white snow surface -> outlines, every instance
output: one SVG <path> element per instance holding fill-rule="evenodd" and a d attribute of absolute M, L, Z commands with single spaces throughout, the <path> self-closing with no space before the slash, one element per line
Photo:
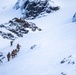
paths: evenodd
<path fill-rule="evenodd" d="M 53 0 L 56 5 L 60 6 L 60 10 L 57 11 L 49 14 L 48 15 L 41 18 L 38 18 L 34 20 L 28 20 L 28 21 L 36 23 L 37 26 L 43 30 L 41 32 L 37 31 L 35 32 L 31 32 L 23 36 L 25 37 L 17 39 L 14 42 L 12 48 L 10 45 L 10 40 L 4 39 L 0 36 L 0 52 L 3 52 L 5 56 L 5 59 L 1 60 L 3 61 L 3 65 L 1 62 L 0 67 L 0 75 L 63 75 L 62 72 L 66 75 L 76 75 L 76 64 L 72 65 L 72 64 L 63 63 L 65 64 L 60 64 L 61 60 L 63 60 L 63 58 L 67 58 L 69 55 L 73 55 L 72 60 L 75 60 L 76 62 L 76 23 L 72 23 L 72 18 L 76 10 L 76 0 Z M 15 4 L 15 0 L 7 0 L 1 0 L 0 3 L 0 4 L 2 3 L 5 5 L 9 6 L 8 7 L 8 9 L 4 10 L 0 10 L 0 24 L 8 22 L 11 19 L 15 17 L 21 17 L 20 10 L 16 11 L 10 8 L 9 7 L 10 6 L 14 5 L 12 4 L 14 2 Z M 18 54 L 14 59 L 12 59 L 8 62 L 6 57 L 7 53 L 12 51 L 12 50 L 16 48 L 17 43 L 19 43 L 21 46 L 20 52 Z M 29 49 L 34 45 L 36 45 L 33 49 Z M 6 4 L 7 1 L 9 4 Z M 1 1 L 4 1 L 4 4 L 3 2 Z M 9 1 L 10 2 L 12 3 L 10 4 Z"/>
<path fill-rule="evenodd" d="M 2 11 L 6 9 L 8 9 L 14 6 L 17 1 L 18 0 L 0 0 L 0 11 Z"/>

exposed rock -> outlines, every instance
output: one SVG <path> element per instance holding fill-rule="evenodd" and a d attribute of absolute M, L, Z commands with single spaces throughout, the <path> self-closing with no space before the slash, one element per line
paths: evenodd
<path fill-rule="evenodd" d="M 1 31 L 0 30 L 0 34 L 3 38 L 12 39 L 10 40 L 15 40 L 17 38 L 14 36 L 10 33 L 5 33 Z"/>
<path fill-rule="evenodd" d="M 73 56 L 71 55 L 68 57 L 63 59 L 60 63 L 62 64 L 66 63 L 69 64 L 73 64 L 71 65 L 75 64 L 75 60 L 76 62 L 75 58 L 71 57 Z"/>
<path fill-rule="evenodd" d="M 45 1 L 39 0 L 34 1 L 36 0 L 31 1 L 29 0 L 23 0 L 25 1 L 22 0 L 22 4 L 20 7 L 18 3 L 21 3 L 21 1 L 19 0 L 15 5 L 15 7 L 16 9 L 21 8 L 23 16 L 25 19 L 34 19 L 40 15 L 43 15 L 45 13 L 51 13 L 53 11 L 59 10 L 59 7 L 57 6 L 53 6 L 49 3 L 51 2 L 52 4 L 53 2 L 49 0 L 43 0 Z"/>
<path fill-rule="evenodd" d="M 1 51 L 0 54 L 0 60 L 4 59 L 5 57 Z"/>
<path fill-rule="evenodd" d="M 76 22 L 76 13 L 75 13 L 72 19 L 72 22 Z"/>
<path fill-rule="evenodd" d="M 6 32 L 0 31 L 0 35 L 2 35 L 3 38 L 11 39 L 11 40 L 15 40 L 17 37 L 23 37 L 23 34 L 27 34 L 29 31 L 28 29 L 31 29 L 32 31 L 35 31 L 38 30 L 38 31 L 41 31 L 41 29 L 36 26 L 37 25 L 31 22 L 27 22 L 27 21 L 25 21 L 24 19 L 21 18 L 19 19 L 19 18 L 14 18 L 7 23 L 4 24 L 1 24 L 0 27 L 2 29 L 3 28 L 3 29 L 6 29 L 7 31 L 10 31 L 6 33 Z M 26 29 L 26 28 L 28 28 Z M 16 34 L 14 35 L 14 34 Z M 15 35 L 17 35 L 15 36 Z"/>
<path fill-rule="evenodd" d="M 61 71 L 61 75 L 68 75 L 66 73 L 62 72 Z"/>
<path fill-rule="evenodd" d="M 20 8 L 19 4 L 20 2 L 20 0 L 18 0 L 14 7 L 16 10 Z"/>
<path fill-rule="evenodd" d="M 30 50 L 31 49 L 33 49 L 38 45 L 34 44 L 36 45 L 31 46 Z"/>

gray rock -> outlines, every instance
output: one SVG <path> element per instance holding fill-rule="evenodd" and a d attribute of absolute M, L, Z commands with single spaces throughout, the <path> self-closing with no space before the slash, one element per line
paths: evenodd
<path fill-rule="evenodd" d="M 42 16 L 46 13 L 48 13 L 48 14 L 52 12 L 52 11 L 56 11 L 59 10 L 59 6 L 53 6 L 49 3 L 51 2 L 52 4 L 53 2 L 49 0 L 43 0 L 45 1 L 41 0 L 31 0 L 33 1 L 29 0 L 21 0 L 23 1 L 17 0 L 19 1 L 15 4 L 15 8 L 18 9 L 20 8 L 22 12 L 23 16 L 23 18 L 28 19 L 34 19 L 38 17 L 38 16 Z M 19 3 L 22 3 L 21 7 L 20 5 L 19 7 Z"/>
<path fill-rule="evenodd" d="M 14 40 L 18 37 L 23 37 L 23 35 L 28 33 L 30 31 L 27 29 L 31 29 L 33 31 L 37 31 L 35 30 L 41 31 L 41 29 L 37 27 L 35 23 L 25 21 L 23 18 L 13 18 L 13 19 L 6 23 L 0 25 L 1 30 L 2 28 L 8 31 L 9 32 L 0 31 L 0 35 L 5 39 L 6 38 L 12 40 Z"/>
<path fill-rule="evenodd" d="M 76 13 L 75 13 L 72 19 L 72 22 L 76 22 Z"/>

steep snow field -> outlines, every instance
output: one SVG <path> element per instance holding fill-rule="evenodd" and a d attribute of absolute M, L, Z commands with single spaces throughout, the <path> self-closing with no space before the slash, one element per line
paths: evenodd
<path fill-rule="evenodd" d="M 0 38 L 0 51 L 3 52 L 4 52 L 5 57 L 7 53 L 12 51 L 12 50 L 16 48 L 17 43 L 19 43 L 21 46 L 20 52 L 19 53 L 15 58 L 10 60 L 10 62 L 7 61 L 7 59 L 6 57 L 3 61 L 3 64 L 1 64 L 0 69 L 0 75 L 76 75 L 76 64 L 72 65 L 73 64 L 66 64 L 68 63 L 60 64 L 60 62 L 64 59 L 62 58 L 66 58 L 71 55 L 73 56 L 72 59 L 74 61 L 76 61 L 76 28 L 76 23 L 72 23 L 72 17 L 76 10 L 76 0 L 69 0 L 71 1 L 63 0 L 54 0 L 55 4 L 56 4 L 60 6 L 60 10 L 50 14 L 44 17 L 33 20 L 27 20 L 36 23 L 36 25 L 42 29 L 42 31 L 41 32 L 37 31 L 35 32 L 31 32 L 27 34 L 22 38 L 17 39 L 12 47 L 10 47 L 10 40 L 2 39 L 1 35 Z M 5 22 L 10 19 L 16 16 L 20 17 L 22 15 L 18 12 L 20 11 L 9 10 L 9 13 L 8 11 L 3 11 L 3 9 L 0 13 L 0 18 L 1 16 L 0 23 L 5 23 Z M 32 49 L 30 49 L 32 45 L 37 45 Z M 12 0 L 14 1 L 16 0 Z M 6 12 L 6 14 L 4 13 Z"/>
<path fill-rule="evenodd" d="M 17 1 L 18 0 L 12 0 L 14 1 L 8 0 L 1 0 L 0 3 L 0 11 L 6 10 L 7 9 L 12 8 Z"/>

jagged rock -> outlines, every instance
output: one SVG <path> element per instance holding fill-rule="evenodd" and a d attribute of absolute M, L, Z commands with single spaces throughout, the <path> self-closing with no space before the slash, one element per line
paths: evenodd
<path fill-rule="evenodd" d="M 36 45 L 31 46 L 30 50 L 31 49 L 33 49 L 38 45 L 34 44 Z"/>
<path fill-rule="evenodd" d="M 75 62 L 74 58 L 70 55 L 69 57 L 63 59 L 60 63 L 62 64 L 66 63 L 69 64 L 73 64 L 71 65 L 75 64 Z"/>
<path fill-rule="evenodd" d="M 36 26 L 37 25 L 31 22 L 27 22 L 27 21 L 25 21 L 24 19 L 21 18 L 19 19 L 19 18 L 14 18 L 7 23 L 3 24 L 0 25 L 0 28 L 3 28 L 9 31 L 9 33 L 5 33 L 6 32 L 0 31 L 0 34 L 3 38 L 11 39 L 11 40 L 15 40 L 17 37 L 23 37 L 24 34 L 27 34 L 29 32 L 29 30 L 27 30 L 27 29 L 31 29 L 32 31 L 36 31 L 36 30 L 41 31 L 41 29 Z M 15 35 L 12 34 L 15 34 Z M 28 28 L 26 29 L 26 28 Z M 15 35 L 16 35 L 16 36 Z"/>
<path fill-rule="evenodd" d="M 0 51 L 0 57 L 4 56 L 3 55 L 2 51 L 1 53 Z"/>
<path fill-rule="evenodd" d="M 50 1 L 52 4 L 52 1 L 48 0 L 43 0 L 45 1 L 39 0 L 35 0 L 37 1 L 33 0 L 34 1 L 27 0 L 22 0 L 22 3 L 21 8 L 19 5 L 21 1 L 20 0 L 15 4 L 15 8 L 18 9 L 18 7 L 20 7 L 22 11 L 23 17 L 26 19 L 34 19 L 40 15 L 42 15 L 44 13 L 51 13 L 53 11 L 59 10 L 59 7 L 58 6 L 54 6 L 50 5 Z"/>
<path fill-rule="evenodd" d="M 5 40 L 5 38 L 9 39 L 14 40 L 17 38 L 10 33 L 5 33 L 1 31 L 0 30 L 0 34 Z"/>
<path fill-rule="evenodd" d="M 13 40 L 15 40 L 16 36 L 15 38 L 11 33 L 5 33 L 1 31 L 0 30 L 0 34 L 5 40 L 5 38 Z"/>
<path fill-rule="evenodd" d="M 20 2 L 20 0 L 18 0 L 14 7 L 16 10 L 20 8 L 19 4 Z"/>
<path fill-rule="evenodd" d="M 61 75 L 68 75 L 66 73 L 62 72 L 61 71 Z"/>
<path fill-rule="evenodd" d="M 75 13 L 72 19 L 72 22 L 76 22 L 76 13 Z"/>

